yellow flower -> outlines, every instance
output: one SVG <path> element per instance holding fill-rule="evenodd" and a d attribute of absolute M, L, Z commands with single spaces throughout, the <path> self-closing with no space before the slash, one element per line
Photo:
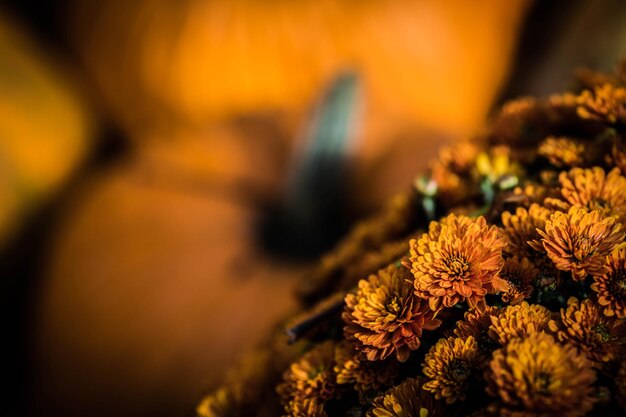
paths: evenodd
<path fill-rule="evenodd" d="M 597 274 L 593 276 L 594 282 L 590 288 L 597 293 L 598 303 L 604 307 L 604 314 L 608 316 L 616 316 L 621 319 L 626 318 L 626 247 L 623 246 L 615 250 L 607 257 L 607 271 L 601 275 Z"/>
<path fill-rule="evenodd" d="M 596 275 L 605 273 L 607 269 L 605 257 L 624 240 L 624 232 L 615 217 L 604 217 L 599 210 L 588 211 L 587 209 L 573 206 L 567 213 L 556 211 L 545 224 L 545 231 L 539 230 L 541 241 L 536 240 L 529 242 L 533 248 L 545 251 L 558 270 L 571 272 L 574 279 L 581 282 L 589 274 Z"/>
<path fill-rule="evenodd" d="M 289 402 L 285 407 L 285 412 L 284 417 L 327 417 L 327 414 L 322 403 L 315 399 L 308 398 L 306 399 L 294 400 Z"/>
<path fill-rule="evenodd" d="M 440 321 L 434 318 L 434 314 L 428 307 L 424 301 L 414 295 L 412 286 L 410 281 L 411 275 L 408 270 L 391 265 L 365 280 L 360 280 L 356 294 L 348 294 L 345 299 L 346 305 L 342 318 L 345 323 L 344 332 L 347 339 L 353 343 L 356 349 L 364 353 L 369 360 L 383 360 L 393 353 L 401 363 L 407 360 L 411 351 L 417 349 L 420 345 L 420 338 L 424 329 L 433 330 L 440 325 Z"/>
<path fill-rule="evenodd" d="M 526 337 L 513 340 L 505 347 L 494 352 L 492 361 L 486 375 L 488 383 L 488 394 L 498 398 L 507 407 L 535 413 L 566 417 L 576 417 L 585 415 L 593 406 L 595 400 L 592 385 L 597 377 L 588 360 L 573 347 L 557 343 L 552 336 L 544 333 L 534 333 Z"/>
<path fill-rule="evenodd" d="M 573 297 L 568 300 L 567 309 L 561 309 L 560 322 L 554 320 L 549 323 L 550 330 L 556 334 L 559 341 L 575 347 L 596 364 L 602 364 L 615 360 L 620 354 L 626 341 L 626 322 L 612 317 L 607 317 L 602 314 L 601 308 L 590 300 L 579 301 Z"/>
<path fill-rule="evenodd" d="M 581 118 L 595 120 L 609 124 L 626 123 L 626 89 L 620 87 L 616 87 L 608 83 L 595 88 L 593 91 L 586 90 L 581 93 L 577 99 L 577 113 Z"/>
<path fill-rule="evenodd" d="M 539 145 L 538 154 L 544 157 L 553 165 L 558 168 L 579 166 L 583 164 L 585 160 L 585 145 L 580 141 L 566 137 L 559 137 L 549 136 Z"/>
<path fill-rule="evenodd" d="M 520 304 L 506 307 L 498 316 L 491 316 L 492 325 L 489 330 L 489 334 L 493 339 L 498 341 L 501 345 L 505 345 L 518 338 L 523 338 L 531 334 L 543 331 L 548 328 L 549 323 L 551 319 L 551 312 L 543 306 L 536 304 L 530 305 L 525 301 Z"/>
<path fill-rule="evenodd" d="M 381 361 L 369 361 L 358 352 L 353 349 L 345 343 L 342 343 L 337 346 L 335 353 L 335 360 L 336 364 L 334 368 L 338 384 L 354 384 L 354 388 L 359 394 L 362 403 L 366 401 L 366 395 L 385 386 L 390 386 L 398 373 L 398 362 L 392 359 Z"/>
<path fill-rule="evenodd" d="M 489 152 L 481 152 L 476 158 L 476 170 L 479 176 L 488 178 L 490 182 L 495 183 L 504 176 L 510 175 L 518 177 L 522 175 L 523 171 L 522 167 L 516 162 L 511 159 L 511 149 L 506 146 L 498 146 L 490 149 Z"/>
<path fill-rule="evenodd" d="M 409 268 L 415 277 L 414 281 L 415 293 L 420 297 L 427 300 L 431 310 L 438 311 L 442 308 L 451 307 L 460 302 L 466 301 L 471 308 L 485 308 L 485 295 L 506 289 L 508 284 L 498 276 L 503 264 L 502 251 L 505 241 L 496 226 L 488 226 L 483 216 L 473 220 L 468 217 L 451 214 L 439 222 L 431 222 L 428 233 L 423 234 L 419 240 L 410 240 L 410 256 L 402 261 Z"/>
<path fill-rule="evenodd" d="M 316 346 L 297 361 L 290 366 L 283 376 L 283 382 L 276 388 L 284 405 L 289 406 L 290 402 L 301 403 L 305 400 L 314 400 L 322 404 L 333 397 L 336 389 L 336 377 L 334 373 L 334 355 L 335 345 L 328 341 Z"/>
<path fill-rule="evenodd" d="M 442 406 L 427 393 L 422 388 L 422 380 L 419 378 L 409 378 L 386 393 L 376 398 L 372 403 L 372 408 L 367 412 L 366 417 L 439 417 L 444 415 Z"/>
<path fill-rule="evenodd" d="M 441 339 L 431 348 L 425 358 L 423 371 L 427 378 L 427 382 L 423 385 L 423 389 L 434 394 L 436 399 L 444 399 L 448 404 L 465 399 L 466 392 L 478 367 L 477 358 L 478 345 L 474 337 L 470 336 L 464 339 L 456 337 Z"/>

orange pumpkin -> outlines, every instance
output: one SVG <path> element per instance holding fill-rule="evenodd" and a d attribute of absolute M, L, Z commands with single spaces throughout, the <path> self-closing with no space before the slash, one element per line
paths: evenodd
<path fill-rule="evenodd" d="M 234 358 L 261 339 L 273 322 L 293 308 L 290 277 L 301 269 L 275 265 L 253 246 L 252 227 L 256 213 L 222 193 L 199 193 L 146 183 L 146 178 L 170 178 L 174 169 L 190 177 L 220 181 L 236 178 L 272 188 L 282 180 L 284 159 L 277 159 L 255 127 L 247 136 L 233 120 L 260 115 L 276 127 L 279 149 L 287 150 L 305 113 L 321 87 L 342 68 L 355 68 L 361 72 L 367 97 L 364 133 L 358 157 L 360 183 L 374 202 L 402 186 L 393 179 L 410 177 L 438 146 L 433 137 L 449 138 L 471 133 L 481 122 L 504 75 L 526 0 L 449 2 L 414 0 L 407 1 L 253 0 L 214 1 L 114 0 L 98 4 L 77 1 L 73 30 L 76 47 L 98 86 L 109 111 L 122 125 L 135 144 L 134 157 L 100 175 L 69 210 L 56 237 L 48 273 L 44 276 L 37 334 L 39 404 L 47 410 L 78 415 L 182 415 Z"/>

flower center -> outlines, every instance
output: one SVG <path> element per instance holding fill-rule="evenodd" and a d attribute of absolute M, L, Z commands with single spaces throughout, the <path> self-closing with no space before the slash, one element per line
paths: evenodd
<path fill-rule="evenodd" d="M 549 388 L 550 386 L 551 380 L 551 376 L 549 373 L 545 372 L 539 372 L 535 379 L 535 383 L 537 390 L 540 394 L 549 394 L 550 392 Z"/>
<path fill-rule="evenodd" d="M 626 269 L 619 269 L 614 275 L 613 283 L 612 287 L 614 293 L 616 293 L 622 296 L 626 296 Z"/>
<path fill-rule="evenodd" d="M 595 242 L 587 236 L 578 236 L 575 241 L 574 248 L 574 255 L 577 261 L 581 262 L 585 260 L 590 257 L 594 253 L 595 249 Z"/>
<path fill-rule="evenodd" d="M 396 315 L 400 312 L 400 306 L 399 301 L 397 296 L 393 296 L 388 302 L 386 306 L 387 311 L 391 314 Z"/>
<path fill-rule="evenodd" d="M 460 257 L 451 257 L 446 260 L 446 266 L 448 270 L 450 275 L 455 276 L 461 277 L 469 270 L 469 265 L 466 260 Z"/>
<path fill-rule="evenodd" d="M 602 342 L 600 343 L 605 343 L 611 340 L 611 335 L 609 329 L 605 323 L 600 323 L 592 328 L 592 332 L 594 332 L 595 333 L 597 338 Z"/>
<path fill-rule="evenodd" d="M 467 362 L 463 360 L 459 359 L 455 359 L 450 362 L 448 367 L 451 378 L 455 381 L 465 381 L 469 377 L 471 372 L 471 368 Z"/>
<path fill-rule="evenodd" d="M 507 275 L 505 278 L 515 289 L 519 290 L 521 286 L 522 280 L 519 274 L 517 274 L 513 273 L 514 274 Z"/>

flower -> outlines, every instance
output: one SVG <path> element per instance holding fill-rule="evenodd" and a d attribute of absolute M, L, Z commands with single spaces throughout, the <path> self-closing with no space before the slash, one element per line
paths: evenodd
<path fill-rule="evenodd" d="M 604 217 L 599 210 L 589 211 L 585 208 L 573 206 L 567 213 L 556 211 L 545 224 L 545 231 L 538 230 L 541 241 L 536 240 L 529 242 L 532 247 L 538 250 L 544 249 L 548 256 L 559 270 L 571 272 L 574 280 L 581 281 L 589 274 L 595 275 L 605 273 L 607 269 L 605 257 L 624 239 L 624 233 L 620 224 L 616 222 L 615 217 Z"/>
<path fill-rule="evenodd" d="M 607 156 L 607 162 L 612 165 L 620 169 L 622 173 L 626 173 L 626 143 L 623 139 L 619 138 L 620 139 L 614 140 L 611 151 L 611 154 Z"/>
<path fill-rule="evenodd" d="M 367 412 L 366 417 L 436 417 L 444 415 L 442 406 L 427 393 L 422 388 L 422 382 L 421 378 L 409 378 L 397 386 L 394 387 L 386 393 L 376 398 L 372 403 L 372 408 Z"/>
<path fill-rule="evenodd" d="M 434 394 L 436 399 L 444 399 L 448 404 L 465 399 L 465 395 L 471 381 L 472 376 L 477 367 L 477 355 L 478 345 L 474 337 L 470 336 L 466 338 L 450 337 L 441 339 L 430 349 L 425 358 L 423 371 L 427 378 L 427 382 L 423 385 L 423 389 Z"/>
<path fill-rule="evenodd" d="M 561 185 L 561 193 L 566 203 L 557 202 L 550 198 L 547 199 L 546 204 L 557 204 L 566 210 L 571 206 L 585 207 L 590 210 L 599 210 L 606 216 L 618 216 L 622 222 L 626 213 L 626 177 L 622 176 L 619 169 L 615 168 L 606 175 L 604 170 L 598 166 L 588 169 L 574 168 L 568 172 L 562 172 L 559 176 L 559 181 Z"/>
<path fill-rule="evenodd" d="M 491 183 L 495 183 L 504 176 L 514 176 L 518 178 L 522 175 L 523 171 L 522 167 L 516 162 L 511 159 L 511 149 L 507 146 L 501 146 L 492 147 L 488 152 L 482 152 L 476 156 L 476 171 L 479 176 L 488 178 Z"/>
<path fill-rule="evenodd" d="M 457 322 L 456 326 L 453 332 L 456 337 L 464 339 L 471 336 L 476 340 L 478 347 L 479 364 L 481 367 L 490 356 L 493 350 L 500 346 L 489 334 L 489 329 L 492 323 L 491 318 L 499 316 L 503 310 L 488 306 L 484 311 L 480 312 L 476 310 L 466 311 L 463 320 Z"/>
<path fill-rule="evenodd" d="M 509 254 L 518 256 L 524 258 L 535 258 L 537 254 L 527 242 L 540 238 L 537 229 L 544 229 L 546 221 L 551 214 L 550 210 L 533 202 L 528 209 L 519 206 L 513 214 L 507 211 L 503 213 L 501 217 L 503 225 L 504 234 L 507 238 L 508 242 L 504 250 Z"/>
<path fill-rule="evenodd" d="M 424 301 L 415 296 L 410 282 L 411 274 L 404 268 L 399 268 L 392 265 L 365 280 L 360 280 L 356 294 L 348 294 L 345 299 L 346 305 L 342 318 L 346 324 L 344 328 L 344 333 L 347 339 L 354 343 L 356 349 L 363 352 L 369 360 L 382 360 L 395 353 L 396 358 L 402 362 L 407 360 L 411 351 L 417 349 L 420 345 L 420 339 L 423 329 L 433 330 L 441 324 L 434 316 Z"/>
<path fill-rule="evenodd" d="M 500 274 L 501 278 L 505 279 L 508 284 L 508 289 L 503 292 L 501 296 L 503 301 L 512 305 L 518 304 L 532 295 L 534 289 L 533 284 L 535 277 L 539 275 L 539 270 L 535 268 L 528 258 L 519 258 L 515 256 L 505 260 L 504 266 Z"/>
<path fill-rule="evenodd" d="M 417 296 L 427 300 L 431 310 L 438 311 L 444 307 L 451 307 L 460 302 L 467 301 L 470 307 L 485 309 L 485 294 L 506 290 L 507 284 L 498 276 L 503 264 L 502 251 L 505 241 L 496 226 L 488 226 L 483 216 L 475 219 L 460 215 L 450 214 L 439 222 L 431 222 L 428 233 L 423 234 L 419 240 L 410 240 L 410 255 L 402 261 L 411 271 L 415 278 L 414 285 Z"/>
<path fill-rule="evenodd" d="M 551 312 L 545 307 L 541 305 L 535 304 L 530 305 L 525 301 L 520 304 L 506 307 L 500 315 L 491 317 L 492 324 L 489 330 L 490 336 L 502 345 L 506 345 L 516 338 L 522 338 L 534 333 L 540 332 L 548 328 L 549 323 L 551 319 Z"/>
<path fill-rule="evenodd" d="M 558 168 L 567 167 L 578 166 L 583 164 L 585 160 L 585 145 L 580 141 L 566 137 L 559 137 L 549 136 L 539 145 L 538 154 L 544 157 L 553 165 Z"/>
<path fill-rule="evenodd" d="M 277 390 L 285 406 L 289 407 L 290 402 L 302 403 L 305 400 L 314 400 L 322 403 L 332 398 L 335 392 L 336 386 L 336 377 L 333 370 L 334 366 L 334 353 L 335 348 L 332 342 L 328 341 L 316 346 L 308 352 L 299 360 L 292 364 L 289 368 L 283 375 L 283 382 L 278 386 Z"/>
<path fill-rule="evenodd" d="M 588 360 L 572 346 L 558 344 L 552 336 L 544 333 L 535 333 L 526 337 L 513 340 L 505 347 L 494 352 L 489 369 L 486 374 L 488 383 L 487 392 L 494 397 L 498 397 L 505 406 L 533 412 L 566 417 L 584 416 L 593 406 L 595 399 L 592 385 L 597 377 Z"/>
<path fill-rule="evenodd" d="M 621 319 L 626 318 L 626 247 L 623 246 L 615 250 L 607 257 L 607 271 L 601 275 L 594 275 L 593 279 L 594 281 L 590 288 L 597 294 L 599 304 L 604 307 L 604 314 L 608 316 L 616 316 Z"/>
<path fill-rule="evenodd" d="M 374 361 L 369 361 L 360 354 L 345 343 L 342 343 L 337 346 L 335 353 L 335 360 L 336 364 L 334 368 L 338 384 L 354 384 L 355 391 L 359 392 L 362 403 L 366 401 L 366 394 L 379 389 L 384 386 L 390 386 L 398 373 L 398 362 L 394 360 Z"/>
<path fill-rule="evenodd" d="M 449 206 L 460 203 L 470 192 L 470 184 L 465 180 L 468 176 L 474 164 L 476 156 L 479 152 L 479 148 L 476 144 L 469 141 L 461 141 L 451 146 L 445 147 L 441 150 L 438 157 L 430 167 L 430 176 L 436 187 L 436 192 L 439 199 Z"/>
<path fill-rule="evenodd" d="M 315 399 L 308 398 L 306 399 L 290 401 L 285 407 L 285 417 L 327 417 L 327 414 L 322 403 Z"/>
<path fill-rule="evenodd" d="M 567 309 L 561 309 L 560 322 L 552 320 L 549 325 L 550 330 L 556 334 L 559 341 L 575 347 L 584 354 L 593 362 L 599 364 L 610 362 L 617 358 L 626 342 L 626 322 L 612 317 L 607 317 L 602 314 L 600 306 L 589 300 L 579 301 L 572 296 L 568 301 Z"/>
<path fill-rule="evenodd" d="M 577 112 L 580 117 L 584 119 L 596 120 L 608 124 L 626 123 L 626 89 L 620 87 L 616 87 L 607 83 L 593 89 L 593 91 L 585 90 L 577 97 Z"/>

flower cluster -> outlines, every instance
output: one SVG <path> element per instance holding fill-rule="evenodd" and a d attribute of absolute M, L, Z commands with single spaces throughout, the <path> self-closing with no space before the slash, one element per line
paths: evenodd
<path fill-rule="evenodd" d="M 296 342 L 288 365 L 278 360 L 290 354 L 279 354 L 264 386 L 276 387 L 274 401 L 286 416 L 315 417 L 341 415 L 377 417 L 488 416 L 546 416 L 626 415 L 626 60 L 615 75 L 581 72 L 581 92 L 558 94 L 545 99 L 525 98 L 509 103 L 495 116 L 485 136 L 444 149 L 427 173 L 417 179 L 413 190 L 394 199 L 380 214 L 361 224 L 308 277 L 301 294 L 310 309 L 295 326 L 307 332 L 288 332 Z M 253 395 L 240 383 L 221 387 L 203 401 L 197 412 L 202 416 L 271 415 L 249 410 Z M 258 377 L 250 378 L 251 386 L 262 389 Z M 237 411 L 243 403 L 248 414 Z"/>

